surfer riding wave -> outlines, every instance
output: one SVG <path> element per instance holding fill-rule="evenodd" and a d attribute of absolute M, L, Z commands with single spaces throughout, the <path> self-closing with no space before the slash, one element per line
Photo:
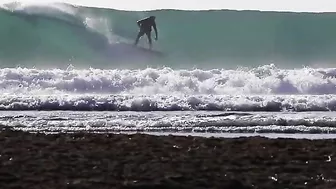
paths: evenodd
<path fill-rule="evenodd" d="M 155 16 L 151 16 L 137 21 L 138 26 L 140 29 L 136 38 L 134 45 L 136 46 L 138 43 L 140 38 L 141 38 L 145 33 L 148 39 L 149 45 L 149 49 L 152 49 L 152 40 L 151 36 L 152 28 L 153 26 L 155 33 L 155 40 L 158 40 L 158 34 L 155 20 L 156 18 Z"/>

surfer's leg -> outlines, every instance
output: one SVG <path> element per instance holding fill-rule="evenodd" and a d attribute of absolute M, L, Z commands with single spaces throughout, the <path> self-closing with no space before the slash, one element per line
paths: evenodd
<path fill-rule="evenodd" d="M 151 32 L 146 32 L 147 37 L 148 39 L 149 45 L 149 49 L 152 49 L 152 45 Z"/>
<path fill-rule="evenodd" d="M 140 31 L 139 32 L 136 38 L 134 45 L 137 45 L 138 44 L 139 40 L 144 34 L 144 32 Z"/>

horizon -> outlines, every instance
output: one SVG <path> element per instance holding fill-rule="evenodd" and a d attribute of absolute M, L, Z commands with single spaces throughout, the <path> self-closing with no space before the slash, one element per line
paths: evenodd
<path fill-rule="evenodd" d="M 61 0 L 57 1 L 53 0 L 26 0 L 16 1 L 4 0 L 0 0 L 0 4 L 2 4 L 14 2 L 38 4 L 65 3 L 80 6 L 115 9 L 124 10 L 136 10 L 141 11 L 163 9 L 195 10 L 216 10 L 220 9 L 239 10 L 249 10 L 266 11 L 289 12 L 336 12 L 336 2 L 328 0 L 312 1 L 306 2 L 302 0 L 284 0 L 280 2 L 275 0 L 266 2 L 259 0 L 244 2 L 244 0 L 230 0 L 222 1 L 212 0 L 200 1 L 196 3 L 192 0 L 184 0 L 182 3 L 177 0 L 163 1 L 145 0 L 141 1 L 127 0 L 123 0 L 119 2 L 114 1 L 110 2 L 103 0 L 97 0 L 93 3 L 88 0 Z"/>

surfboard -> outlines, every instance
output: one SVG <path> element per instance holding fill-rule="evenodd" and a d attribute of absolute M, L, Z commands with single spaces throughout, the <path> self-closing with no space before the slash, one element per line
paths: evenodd
<path fill-rule="evenodd" d="M 136 46 L 134 47 L 146 53 L 148 53 L 158 56 L 162 56 L 165 55 L 161 52 L 156 50 L 145 48 L 140 46 Z"/>
<path fill-rule="evenodd" d="M 164 53 L 160 52 L 160 51 L 147 48 L 140 46 L 141 45 L 135 46 L 132 44 L 122 42 L 118 42 L 120 43 L 110 44 L 108 52 L 109 56 L 115 57 L 134 58 L 148 58 L 152 57 L 161 58 L 164 56 Z"/>

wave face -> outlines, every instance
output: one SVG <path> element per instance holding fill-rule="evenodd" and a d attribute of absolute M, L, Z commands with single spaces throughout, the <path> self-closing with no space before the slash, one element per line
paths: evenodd
<path fill-rule="evenodd" d="M 253 66 L 267 64 L 271 62 L 284 67 L 299 67 L 303 65 L 331 65 L 336 58 L 336 40 L 334 36 L 336 29 L 334 23 L 336 19 L 336 14 L 330 13 L 297 13 L 217 10 L 207 11 L 190 11 L 168 10 L 146 11 L 122 11 L 98 8 L 77 7 L 65 4 L 56 4 L 45 6 L 26 6 L 16 3 L 5 5 L 0 11 L 0 42 L 0 67 L 7 67 L 20 66 L 63 67 L 73 63 L 76 67 L 123 68 L 128 68 L 165 65 L 174 68 L 186 68 L 193 66 L 200 68 L 227 68 L 240 66 Z M 164 53 L 163 58 L 144 53 L 125 44 L 132 44 L 137 33 L 136 20 L 151 15 L 156 15 L 159 32 L 159 40 L 154 44 L 154 48 Z M 141 39 L 140 45 L 146 47 L 146 39 Z"/>

